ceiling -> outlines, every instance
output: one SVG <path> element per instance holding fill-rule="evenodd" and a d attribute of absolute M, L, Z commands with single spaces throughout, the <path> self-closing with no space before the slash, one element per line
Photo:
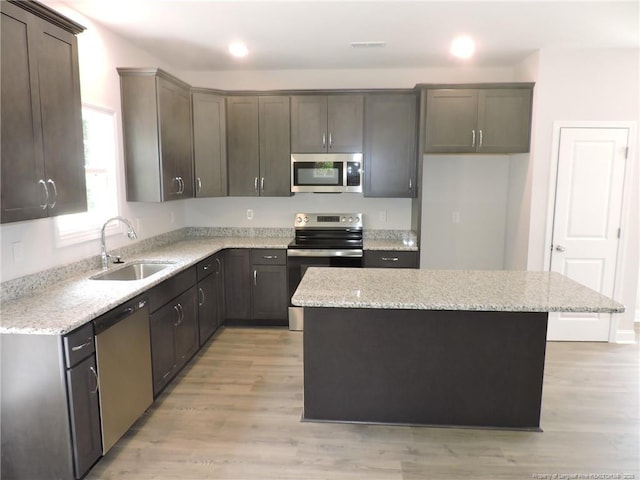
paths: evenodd
<path fill-rule="evenodd" d="M 500 1 L 412 1 L 258 0 L 66 0 L 67 5 L 116 32 L 175 68 L 182 70 L 273 70 L 288 69 L 401 68 L 447 67 L 469 63 L 475 67 L 507 67 L 516 64 L 536 50 L 551 48 L 639 48 L 639 4 L 638 0 L 620 1 L 530 1 L 522 0 Z M 454 36 L 463 33 L 471 35 L 476 40 L 476 55 L 469 61 L 452 58 L 447 51 Z M 243 39 L 251 52 L 243 59 L 232 59 L 227 52 L 228 43 Z M 350 42 L 385 41 L 385 47 L 352 48 Z"/>

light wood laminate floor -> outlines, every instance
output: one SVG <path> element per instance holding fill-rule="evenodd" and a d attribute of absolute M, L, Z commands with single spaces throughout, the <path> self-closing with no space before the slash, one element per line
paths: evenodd
<path fill-rule="evenodd" d="M 541 425 L 544 432 L 311 423 L 301 423 L 302 395 L 302 334 L 278 328 L 226 328 L 219 331 L 139 421 L 93 469 L 86 479 L 310 479 L 362 479 L 371 480 L 458 479 L 623 478 L 640 480 L 639 451 L 640 422 L 639 401 L 639 345 L 551 342 L 547 348 Z M 553 474 L 582 474 L 587 476 L 557 476 Z"/>

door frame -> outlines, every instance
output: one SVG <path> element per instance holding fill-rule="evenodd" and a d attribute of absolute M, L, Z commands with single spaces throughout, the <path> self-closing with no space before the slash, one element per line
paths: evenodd
<path fill-rule="evenodd" d="M 605 129 L 620 128 L 629 129 L 628 144 L 629 150 L 627 154 L 624 174 L 620 226 L 621 232 L 616 260 L 614 282 L 614 299 L 622 303 L 622 298 L 624 290 L 624 273 L 625 261 L 629 253 L 629 227 L 632 222 L 631 216 L 632 210 L 633 183 L 634 175 L 638 175 L 635 159 L 637 121 L 553 121 L 553 129 L 552 146 L 550 168 L 546 228 L 544 247 L 544 264 L 546 271 L 551 269 L 551 251 L 555 211 L 556 189 L 559 155 L 561 128 L 601 128 Z M 629 334 L 625 331 L 618 334 L 618 315 L 611 315 L 608 339 L 609 343 L 635 343 L 633 329 Z M 640 261 L 635 266 L 635 275 L 637 279 L 640 268 Z M 627 311 L 634 309 L 627 305 Z M 640 303 L 640 298 L 635 300 Z"/>

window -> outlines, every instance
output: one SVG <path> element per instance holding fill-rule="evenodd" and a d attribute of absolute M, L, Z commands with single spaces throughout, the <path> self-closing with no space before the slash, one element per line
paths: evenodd
<path fill-rule="evenodd" d="M 99 238 L 101 225 L 109 218 L 118 214 L 118 203 L 116 177 L 116 150 L 115 119 L 114 112 L 96 106 L 82 105 L 82 121 L 83 129 L 88 211 L 82 213 L 60 216 L 56 218 L 57 242 L 59 246 L 68 245 Z M 118 226 L 111 227 L 117 230 Z"/>

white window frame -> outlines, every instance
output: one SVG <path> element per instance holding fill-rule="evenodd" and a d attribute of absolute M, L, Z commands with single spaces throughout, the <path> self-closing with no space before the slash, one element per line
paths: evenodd
<path fill-rule="evenodd" d="M 62 247 L 90 241 L 100 238 L 100 231 L 103 224 L 110 217 L 119 215 L 120 209 L 118 195 L 117 166 L 117 146 L 116 111 L 95 105 L 82 103 L 83 121 L 96 113 L 104 115 L 103 121 L 109 124 L 101 126 L 101 130 L 112 138 L 103 138 L 100 144 L 93 148 L 98 148 L 104 158 L 102 166 L 92 165 L 86 158 L 85 175 L 93 173 L 105 173 L 108 184 L 108 194 L 105 200 L 109 207 L 99 212 L 90 211 L 56 217 L 55 225 L 56 235 L 56 246 Z M 121 231 L 121 225 L 112 223 L 108 226 L 106 231 L 109 236 Z"/>

